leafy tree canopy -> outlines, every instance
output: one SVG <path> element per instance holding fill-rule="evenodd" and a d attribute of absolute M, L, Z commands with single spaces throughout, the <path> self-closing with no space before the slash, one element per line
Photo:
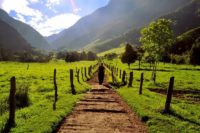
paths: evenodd
<path fill-rule="evenodd" d="M 148 26 L 144 27 L 141 31 L 141 36 L 140 41 L 143 45 L 144 51 L 145 49 L 145 55 L 151 57 L 149 58 L 154 58 L 155 61 L 157 61 L 168 51 L 170 46 L 172 43 L 174 39 L 173 38 L 173 33 L 172 28 L 171 28 L 173 23 L 171 20 L 163 19 L 159 19 L 156 21 L 151 22 Z"/>

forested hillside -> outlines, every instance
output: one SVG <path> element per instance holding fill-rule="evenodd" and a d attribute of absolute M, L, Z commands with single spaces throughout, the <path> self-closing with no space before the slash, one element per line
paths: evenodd
<path fill-rule="evenodd" d="M 159 17 L 165 14 L 167 14 L 173 11 L 189 2 L 188 0 L 171 0 L 170 2 L 165 0 L 123 0 L 123 2 L 120 0 L 111 0 L 108 5 L 104 7 L 99 9 L 93 13 L 81 19 L 75 25 L 70 28 L 48 38 L 53 38 L 52 46 L 59 49 L 63 48 L 68 49 L 81 49 L 89 44 L 91 49 L 97 45 L 99 51 L 105 50 L 114 47 L 112 46 L 104 45 L 99 49 L 100 45 L 107 43 L 109 44 L 112 39 L 117 37 L 121 35 L 131 29 L 136 29 L 141 27 L 148 23 L 154 19 Z M 131 37 L 134 38 L 134 36 Z"/>

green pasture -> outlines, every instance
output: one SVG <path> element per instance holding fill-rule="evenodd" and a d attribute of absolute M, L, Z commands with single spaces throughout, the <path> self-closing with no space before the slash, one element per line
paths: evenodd
<path fill-rule="evenodd" d="M 151 78 L 152 71 L 151 73 L 150 64 L 142 63 L 140 71 L 138 68 L 138 62 L 131 65 L 131 69 L 129 69 L 127 64 L 122 64 L 120 60 L 116 59 L 117 60 L 109 61 L 107 60 L 104 62 L 110 65 L 126 71 L 128 75 L 131 70 L 134 74 L 133 87 L 128 88 L 127 86 L 120 87 L 117 91 L 129 105 L 136 113 L 140 118 L 143 121 L 147 124 L 149 128 L 149 132 L 156 133 L 154 132 L 165 133 L 199 133 L 200 129 L 200 70 L 200 66 L 182 65 L 168 64 L 160 63 L 158 64 L 157 79 L 155 85 Z M 177 93 L 182 92 L 186 92 L 177 97 L 173 96 L 171 107 L 171 114 L 164 114 L 163 112 L 165 105 L 166 96 L 167 90 L 169 84 L 169 80 L 171 76 L 175 76 L 175 82 L 174 89 Z M 145 73 L 144 74 L 143 95 L 139 95 L 140 78 L 141 73 Z M 162 94 L 149 90 L 164 90 Z M 118 72 L 118 76 L 116 76 L 118 82 L 121 82 Z M 129 80 L 129 75 L 126 76 L 128 82 L 128 78 Z"/>
<path fill-rule="evenodd" d="M 75 104 L 82 96 L 82 94 L 91 88 L 88 84 L 83 81 L 80 73 L 80 83 L 78 83 L 74 72 L 74 80 L 75 88 L 78 94 L 72 96 L 71 91 L 69 73 L 69 69 L 76 69 L 76 66 L 79 70 L 82 67 L 88 67 L 92 65 L 96 64 L 96 62 L 85 61 L 73 63 L 67 63 L 63 61 L 55 61 L 48 63 L 29 63 L 7 62 L 0 62 L 0 110 L 0 132 L 2 132 L 4 128 L 8 118 L 8 99 L 10 87 L 10 81 L 9 81 L 12 76 L 15 76 L 16 78 L 17 89 L 25 87 L 28 88 L 28 93 L 31 104 L 27 107 L 17 109 L 16 114 L 16 126 L 10 130 L 13 132 L 35 132 L 39 133 L 43 132 L 52 132 L 63 118 L 72 111 L 72 109 Z M 57 70 L 57 78 L 58 94 L 57 109 L 53 112 L 54 92 L 53 78 L 53 74 L 55 67 Z M 86 76 L 89 77 L 89 75 Z"/>

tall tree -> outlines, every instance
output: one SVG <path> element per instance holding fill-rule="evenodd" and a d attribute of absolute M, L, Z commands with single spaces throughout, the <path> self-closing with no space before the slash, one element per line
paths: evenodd
<path fill-rule="evenodd" d="M 162 59 L 162 58 L 165 54 L 165 53 L 169 51 L 170 46 L 172 43 L 174 39 L 173 35 L 172 26 L 173 22 L 171 20 L 163 19 L 158 19 L 158 20 L 151 22 L 148 26 L 144 27 L 141 31 L 141 36 L 140 41 L 143 45 L 145 52 L 144 56 L 148 57 L 152 59 L 153 69 L 152 77 L 154 80 L 155 81 L 157 65 L 157 62 Z"/>
<path fill-rule="evenodd" d="M 125 50 L 125 51 L 122 56 L 121 59 L 122 63 L 127 63 L 129 67 L 130 70 L 130 64 L 135 62 L 137 58 L 137 51 L 134 49 L 136 48 L 134 48 L 129 44 L 127 44 Z"/>

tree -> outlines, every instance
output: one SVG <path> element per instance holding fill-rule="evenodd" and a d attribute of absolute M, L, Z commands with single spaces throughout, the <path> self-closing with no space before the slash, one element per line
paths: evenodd
<path fill-rule="evenodd" d="M 200 38 L 196 40 L 195 45 L 194 43 L 190 52 L 190 63 L 194 65 L 200 65 Z"/>
<path fill-rule="evenodd" d="M 174 39 L 173 34 L 172 28 L 171 28 L 173 23 L 171 20 L 163 19 L 159 19 L 156 21 L 151 22 L 148 26 L 143 28 L 141 31 L 141 36 L 140 41 L 143 45 L 144 51 L 145 49 L 145 53 L 144 55 L 152 60 L 153 68 L 152 77 L 154 80 L 155 83 L 156 72 L 157 66 L 157 62 L 163 58 L 166 54 L 165 53 L 169 51 L 170 46 L 173 42 Z"/>
<path fill-rule="evenodd" d="M 130 70 L 130 64 L 135 62 L 137 58 L 137 51 L 129 44 L 127 44 L 125 50 L 125 51 L 122 56 L 121 59 L 122 63 L 127 63 L 129 67 Z"/>

